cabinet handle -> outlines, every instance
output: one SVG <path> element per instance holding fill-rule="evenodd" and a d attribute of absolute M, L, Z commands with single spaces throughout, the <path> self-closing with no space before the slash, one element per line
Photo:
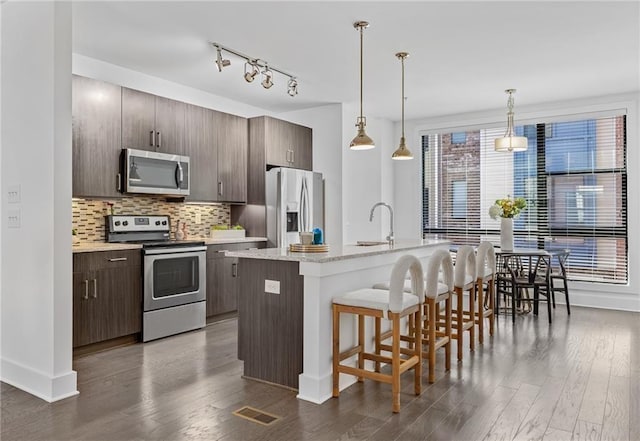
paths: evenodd
<path fill-rule="evenodd" d="M 236 278 L 238 274 L 237 271 L 237 263 L 233 263 L 232 266 L 232 277 Z"/>
<path fill-rule="evenodd" d="M 151 134 L 150 141 L 150 145 L 154 147 L 155 147 L 155 131 L 151 130 L 153 131 L 150 131 L 150 136 Z"/>
<path fill-rule="evenodd" d="M 85 292 L 83 298 L 84 300 L 88 300 L 89 298 L 89 293 L 88 295 L 89 287 L 89 281 L 90 280 L 86 279 L 84 281 L 85 288 Z"/>
<path fill-rule="evenodd" d="M 161 148 L 162 143 L 161 132 L 157 132 L 157 140 L 158 138 L 157 148 Z"/>
<path fill-rule="evenodd" d="M 95 300 L 97 297 L 97 279 L 93 279 L 93 296 L 92 296 Z"/>
<path fill-rule="evenodd" d="M 110 262 L 114 262 L 127 261 L 127 257 L 119 257 L 117 258 L 112 258 L 106 259 Z"/>
<path fill-rule="evenodd" d="M 224 253 L 230 250 L 219 250 L 216 252 L 220 253 Z"/>
<path fill-rule="evenodd" d="M 294 163 L 295 161 L 295 151 L 293 150 L 291 150 L 291 159 L 292 157 L 291 162 Z"/>
<path fill-rule="evenodd" d="M 115 176 L 117 176 L 117 182 L 116 187 L 118 192 L 122 191 L 121 190 L 121 174 L 119 173 Z"/>
<path fill-rule="evenodd" d="M 220 181 L 218 183 L 218 193 L 221 197 L 223 194 L 223 183 L 224 182 Z"/>

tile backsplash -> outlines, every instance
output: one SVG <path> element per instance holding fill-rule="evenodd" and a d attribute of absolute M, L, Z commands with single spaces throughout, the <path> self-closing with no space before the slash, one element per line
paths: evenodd
<path fill-rule="evenodd" d="M 73 216 L 72 223 L 81 242 L 105 242 L 105 216 L 111 212 L 109 203 L 113 205 L 113 214 L 122 215 L 169 215 L 171 222 L 171 237 L 174 238 L 176 221 L 180 220 L 187 222 L 189 237 L 209 237 L 210 226 L 230 223 L 230 206 L 226 204 L 195 204 L 168 202 L 160 198 L 148 197 L 131 197 L 114 200 L 96 200 L 73 198 L 72 203 Z M 195 223 L 199 214 L 200 224 Z"/>

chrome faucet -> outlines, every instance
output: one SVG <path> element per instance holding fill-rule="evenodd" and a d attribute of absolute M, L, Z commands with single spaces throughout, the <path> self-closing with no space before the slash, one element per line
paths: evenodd
<path fill-rule="evenodd" d="M 389 234 L 386 238 L 390 246 L 394 244 L 394 229 L 393 210 L 390 205 L 383 202 L 378 202 L 371 208 L 370 215 L 370 219 L 369 217 L 370 222 L 373 221 L 374 211 L 376 207 L 380 206 L 384 206 L 389 209 L 390 217 L 390 230 Z"/>

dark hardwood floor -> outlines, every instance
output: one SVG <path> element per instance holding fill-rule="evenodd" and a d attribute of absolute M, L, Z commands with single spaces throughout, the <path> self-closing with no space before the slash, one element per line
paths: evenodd
<path fill-rule="evenodd" d="M 2 441 L 27 440 L 397 440 L 640 440 L 640 314 L 574 307 L 569 318 L 562 306 L 556 309 L 552 326 L 543 311 L 538 319 L 529 314 L 518 318 L 513 327 L 510 318 L 499 316 L 494 337 L 470 355 L 465 347 L 464 361 L 445 374 L 441 358 L 436 383 L 428 386 L 425 368 L 423 393 L 415 398 L 410 373 L 403 376 L 400 414 L 391 414 L 390 386 L 369 381 L 354 385 L 320 406 L 295 399 L 294 392 L 241 378 L 242 363 L 236 359 L 236 319 L 214 323 L 202 330 L 144 344 L 137 344 L 75 359 L 80 395 L 50 404 L 3 383 L 0 389 Z M 231 414 L 245 404 L 282 417 L 268 428 Z"/>

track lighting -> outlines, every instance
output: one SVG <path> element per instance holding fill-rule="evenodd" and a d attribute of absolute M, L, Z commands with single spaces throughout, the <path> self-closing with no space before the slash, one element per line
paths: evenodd
<path fill-rule="evenodd" d="M 288 87 L 287 93 L 292 97 L 293 97 L 298 94 L 298 92 L 297 88 L 298 84 L 296 78 L 290 78 L 290 79 L 287 84 L 287 89 Z"/>
<path fill-rule="evenodd" d="M 245 60 L 243 78 L 249 83 L 253 82 L 258 74 L 263 74 L 263 79 L 260 84 L 266 89 L 270 89 L 274 84 L 274 71 L 289 78 L 287 85 L 287 92 L 289 96 L 294 97 L 298 94 L 298 82 L 295 76 L 272 66 L 267 61 L 249 56 L 224 46 L 217 43 L 210 43 L 216 50 L 216 64 L 219 72 L 222 72 L 223 68 L 230 65 L 231 61 L 227 59 L 223 59 L 223 51 L 227 52 Z"/>
<path fill-rule="evenodd" d="M 261 72 L 264 77 L 263 81 L 261 83 L 264 88 L 267 89 L 271 88 L 274 84 L 272 79 L 273 75 L 273 73 L 266 64 L 265 69 Z"/>
<path fill-rule="evenodd" d="M 245 63 L 245 70 L 244 77 L 247 82 L 252 82 L 255 78 L 259 72 L 259 70 L 254 60 L 252 63 L 251 61 Z M 252 66 L 252 70 L 250 72 L 246 70 L 248 66 Z"/>
<path fill-rule="evenodd" d="M 216 46 L 217 49 L 217 53 L 216 64 L 218 68 L 219 72 L 222 72 L 223 68 L 228 66 L 231 64 L 230 60 L 222 58 L 222 53 L 221 48 L 220 46 Z"/>

